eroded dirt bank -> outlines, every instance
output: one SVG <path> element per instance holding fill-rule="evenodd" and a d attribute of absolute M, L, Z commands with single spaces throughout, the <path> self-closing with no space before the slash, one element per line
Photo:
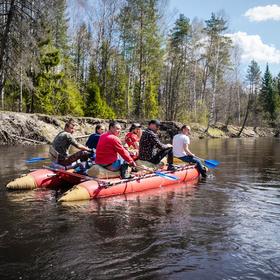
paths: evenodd
<path fill-rule="evenodd" d="M 71 116 L 51 116 L 40 114 L 32 114 L 9 112 L 0 112 L 0 145 L 27 144 L 31 145 L 38 144 L 51 143 L 51 142 L 56 134 L 63 129 L 65 123 Z M 237 137 L 240 127 L 229 125 L 227 127 L 220 123 L 213 127 L 209 128 L 208 133 L 205 132 L 206 127 L 198 124 L 190 124 L 192 128 L 192 138 L 218 138 Z M 96 124 L 101 123 L 108 127 L 109 120 L 100 119 L 85 117 L 74 118 L 78 125 L 74 136 L 81 139 L 84 142 L 88 135 L 94 132 Z M 243 131 L 241 137 L 272 137 L 280 133 L 272 128 L 260 128 L 246 127 Z M 170 137 L 177 133 L 179 128 L 183 124 L 176 122 L 162 122 L 161 129 L 161 137 L 166 141 L 170 141 Z M 130 120 L 118 120 L 126 131 L 128 130 L 132 121 Z M 143 121 L 142 123 L 144 127 L 147 125 L 147 121 Z"/>

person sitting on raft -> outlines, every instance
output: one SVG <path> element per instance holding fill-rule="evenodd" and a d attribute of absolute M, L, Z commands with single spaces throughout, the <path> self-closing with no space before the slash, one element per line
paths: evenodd
<path fill-rule="evenodd" d="M 160 121 L 158 120 L 151 120 L 148 124 L 148 128 L 144 131 L 141 137 L 139 145 L 139 159 L 142 160 L 150 162 L 154 164 L 159 164 L 162 159 L 167 155 L 168 156 L 167 160 L 168 164 L 168 170 L 173 171 L 177 170 L 176 169 L 173 164 L 173 158 L 172 145 L 170 144 L 163 144 L 159 139 L 159 137 L 157 133 L 159 129 L 160 125 Z"/>
<path fill-rule="evenodd" d="M 142 133 L 141 124 L 137 123 L 133 123 L 130 128 L 128 133 L 126 134 L 125 139 L 126 144 L 130 153 L 130 154 L 134 160 L 137 160 L 139 155 L 139 143 Z"/>
<path fill-rule="evenodd" d="M 95 128 L 95 133 L 90 135 L 86 143 L 86 146 L 91 149 L 96 149 L 100 136 L 104 133 L 105 129 L 105 127 L 103 125 L 99 124 L 97 124 Z"/>
<path fill-rule="evenodd" d="M 185 162 L 194 163 L 196 163 L 199 171 L 200 173 L 203 177 L 207 177 L 206 170 L 206 168 L 204 167 L 199 159 L 195 157 L 195 154 L 191 152 L 189 148 L 190 142 L 190 138 L 189 136 L 191 132 L 190 126 L 184 125 L 180 128 L 180 133 L 174 136 L 173 139 L 173 152 L 174 156 Z"/>
<path fill-rule="evenodd" d="M 82 161 L 86 161 L 89 157 L 93 150 L 77 142 L 73 135 L 75 128 L 75 124 L 73 120 L 70 120 L 65 124 L 64 131 L 59 132 L 56 137 L 55 137 L 51 146 L 50 147 L 50 152 L 51 160 L 52 160 L 61 165 L 66 166 L 70 165 L 74 162 L 80 159 Z M 68 152 L 70 145 L 72 145 L 75 147 L 81 151 L 77 152 L 71 155 L 70 156 Z"/>
<path fill-rule="evenodd" d="M 120 139 L 118 137 L 121 131 L 121 127 L 119 123 L 115 121 L 111 121 L 109 125 L 109 131 L 101 135 L 99 141 L 97 145 L 95 163 L 109 170 L 114 171 L 120 170 L 120 174 L 122 179 L 132 178 L 126 174 L 129 165 L 136 168 L 136 164 L 132 158 L 129 153 L 123 146 Z M 118 154 L 126 161 L 124 162 L 120 159 L 118 159 Z"/>

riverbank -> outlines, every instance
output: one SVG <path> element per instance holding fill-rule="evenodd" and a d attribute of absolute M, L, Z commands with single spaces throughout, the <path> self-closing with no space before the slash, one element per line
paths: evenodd
<path fill-rule="evenodd" d="M 46 144 L 51 143 L 56 134 L 63 129 L 65 123 L 71 116 L 52 116 L 41 114 L 33 114 L 10 112 L 0 112 L 0 145 L 4 145 L 25 144 L 23 145 Z M 224 138 L 237 137 L 241 127 L 230 125 L 226 126 L 220 123 L 216 124 L 214 127 L 210 127 L 206 133 L 206 126 L 194 123 L 196 124 L 190 124 L 192 128 L 192 139 L 203 138 Z M 90 134 L 94 132 L 95 126 L 100 123 L 108 126 L 109 120 L 85 117 L 72 117 L 77 122 L 77 126 L 75 136 L 83 142 Z M 279 132 L 272 128 L 261 128 L 245 127 L 240 137 L 271 137 L 276 136 Z M 177 133 L 182 124 L 178 122 L 163 121 L 160 128 L 161 132 L 161 136 L 164 141 L 168 142 L 173 135 Z M 131 120 L 118 120 L 126 132 L 128 130 L 132 122 Z M 142 123 L 145 128 L 148 121 L 143 121 Z"/>

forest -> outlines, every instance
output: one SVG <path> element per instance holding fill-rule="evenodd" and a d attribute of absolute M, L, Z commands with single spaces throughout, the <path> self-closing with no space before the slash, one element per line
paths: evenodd
<path fill-rule="evenodd" d="M 202 20 L 188 18 L 182 14 L 176 15 L 171 23 L 167 14 L 168 3 L 163 0 L 98 0 L 94 1 L 78 0 L 67 1 L 63 0 L 1 0 L 0 5 L 0 78 L 1 110 L 58 115 L 84 116 L 111 119 L 118 118 L 138 120 L 153 118 L 184 122 L 196 122 L 209 126 L 220 122 L 224 124 L 276 127 L 280 122 L 280 73 L 273 77 L 268 64 L 263 74 L 256 60 L 248 64 L 246 76 L 241 73 L 241 51 L 227 35 L 229 27 L 227 18 L 220 12 L 210 14 L 208 19 Z"/>

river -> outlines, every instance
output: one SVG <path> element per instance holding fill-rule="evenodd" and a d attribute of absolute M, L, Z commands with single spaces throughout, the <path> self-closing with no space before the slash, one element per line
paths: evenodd
<path fill-rule="evenodd" d="M 18 146 L 0 148 L 1 157 L 0 162 L 0 279 L 175 279 L 280 279 L 280 139 L 264 138 L 250 139 L 217 139 L 192 141 L 191 147 L 194 152 L 204 158 L 220 160 L 221 164 L 217 169 L 213 170 L 206 180 L 201 180 L 198 184 L 156 189 L 152 191 L 91 201 L 60 205 L 56 201 L 61 192 L 54 190 L 43 190 L 16 192 L 6 192 L 5 187 L 7 182 L 35 167 L 26 164 L 24 160 L 30 157 L 46 156 L 47 146 L 26 147 Z"/>

